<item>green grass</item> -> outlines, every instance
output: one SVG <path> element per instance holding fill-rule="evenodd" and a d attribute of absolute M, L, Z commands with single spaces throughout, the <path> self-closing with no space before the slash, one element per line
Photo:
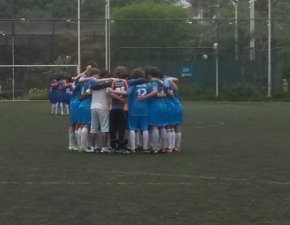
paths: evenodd
<path fill-rule="evenodd" d="M 290 118 L 290 103 L 236 103 L 184 102 L 184 120 L 182 138 L 182 152 L 178 154 L 142 155 L 105 155 L 68 152 L 68 117 L 51 115 L 49 102 L 0 102 L 1 129 L 0 140 L 0 187 L 1 211 L 0 224 L 43 224 L 60 225 L 100 224 L 111 225 L 120 224 L 149 224 L 168 225 L 198 224 L 213 225 L 226 224 L 233 225 L 290 224 L 290 191 L 290 172 L 289 168 L 290 156 Z"/>

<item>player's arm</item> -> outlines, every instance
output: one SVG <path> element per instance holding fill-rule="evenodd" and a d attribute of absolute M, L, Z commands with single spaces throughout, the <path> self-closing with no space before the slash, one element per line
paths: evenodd
<path fill-rule="evenodd" d="M 148 83 L 149 81 L 147 79 L 143 78 L 137 78 L 139 79 L 127 80 L 128 85 L 131 86 L 141 84 Z"/>
<path fill-rule="evenodd" d="M 174 77 L 167 77 L 169 78 L 164 78 L 167 80 L 177 82 L 179 81 L 178 78 Z"/>
<path fill-rule="evenodd" d="M 113 93 L 117 95 L 127 95 L 127 91 L 117 91 L 111 88 L 109 88 L 107 89 L 108 93 Z"/>
<path fill-rule="evenodd" d="M 152 78 L 152 80 L 156 81 L 158 84 L 159 85 L 164 88 L 168 88 L 168 86 L 163 82 L 159 79 L 157 78 Z"/>
<path fill-rule="evenodd" d="M 161 98 L 163 98 L 167 96 L 166 92 L 162 93 L 158 93 L 157 92 L 156 97 Z"/>
<path fill-rule="evenodd" d="M 121 97 L 116 94 L 112 92 L 108 92 L 107 94 L 109 94 L 107 95 L 114 99 L 118 100 L 124 103 L 126 103 L 126 99 Z"/>
<path fill-rule="evenodd" d="M 79 74 L 75 77 L 71 78 L 73 79 L 71 80 L 78 81 L 81 77 L 82 76 L 89 71 L 92 67 L 91 65 L 88 65 L 86 69 L 86 70 Z"/>
<path fill-rule="evenodd" d="M 166 94 L 166 96 L 173 98 L 174 98 L 174 96 L 173 92 L 169 89 L 167 89 Z"/>
<path fill-rule="evenodd" d="M 86 82 L 92 78 L 90 77 L 82 77 L 80 78 L 79 78 L 78 82 L 82 83 Z"/>
<path fill-rule="evenodd" d="M 138 96 L 136 99 L 139 101 L 141 101 L 157 95 L 158 94 L 158 90 L 157 87 L 153 87 L 151 92 L 143 96 Z"/>
<path fill-rule="evenodd" d="M 79 96 L 79 100 L 82 100 L 90 96 L 91 96 L 91 92 L 92 92 L 89 88 L 88 90 L 84 92 Z"/>
<path fill-rule="evenodd" d="M 91 85 L 90 88 L 92 90 L 100 90 L 106 88 L 111 87 L 112 83 L 112 80 L 111 80 L 107 82 L 102 82 L 96 83 Z"/>
<path fill-rule="evenodd" d="M 173 80 L 169 80 L 170 83 L 172 88 L 174 91 L 178 91 L 178 87 Z"/>

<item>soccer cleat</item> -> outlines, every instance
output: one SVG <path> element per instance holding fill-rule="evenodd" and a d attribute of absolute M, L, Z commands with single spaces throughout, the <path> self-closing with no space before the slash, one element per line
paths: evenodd
<path fill-rule="evenodd" d="M 85 148 L 85 152 L 88 153 L 94 153 L 95 151 L 95 150 L 92 146 L 88 146 Z"/>
<path fill-rule="evenodd" d="M 70 145 L 69 144 L 68 150 L 73 151 L 74 150 L 74 146 Z"/>
<path fill-rule="evenodd" d="M 84 153 L 85 152 L 85 148 L 78 148 L 78 152 L 80 153 Z"/>
<path fill-rule="evenodd" d="M 128 150 L 121 149 L 117 149 L 116 152 L 118 154 L 123 154 L 121 155 L 129 154 L 128 151 Z"/>
<path fill-rule="evenodd" d="M 157 149 L 155 150 L 153 150 L 152 153 L 155 154 L 159 153 L 159 150 Z"/>
<path fill-rule="evenodd" d="M 73 146 L 73 150 L 76 151 L 78 151 L 78 147 L 77 146 Z"/>
<path fill-rule="evenodd" d="M 174 152 L 178 153 L 181 152 L 181 149 L 176 147 L 176 148 L 173 149 L 173 153 Z"/>
<path fill-rule="evenodd" d="M 118 153 L 118 150 L 114 148 L 111 148 L 111 153 L 114 154 Z"/>
<path fill-rule="evenodd" d="M 174 152 L 173 149 L 169 149 L 168 148 L 167 153 L 173 153 Z"/>
<path fill-rule="evenodd" d="M 107 148 L 102 148 L 101 153 L 103 154 L 107 153 L 111 153 L 111 151 Z"/>
<path fill-rule="evenodd" d="M 61 115 L 64 115 L 64 113 L 61 113 Z"/>

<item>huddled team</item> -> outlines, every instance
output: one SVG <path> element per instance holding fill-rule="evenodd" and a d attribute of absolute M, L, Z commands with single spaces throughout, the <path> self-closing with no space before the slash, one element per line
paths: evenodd
<path fill-rule="evenodd" d="M 138 69 L 134 69 L 129 76 L 125 67 L 121 66 L 116 68 L 114 76 L 110 75 L 107 70 L 101 71 L 97 68 L 93 68 L 89 65 L 84 72 L 72 78 L 59 77 L 51 82 L 50 95 L 50 101 L 52 105 L 52 114 L 58 114 L 60 108 L 60 114 L 64 116 L 64 105 L 70 118 L 69 137 L 69 150 L 76 150 L 80 152 L 88 152 L 115 153 L 128 154 L 135 153 L 137 149 L 142 149 L 143 153 L 167 153 L 180 152 L 182 113 L 182 106 L 179 100 L 178 95 L 177 78 L 165 76 L 155 67 L 148 67 L 144 70 Z"/>

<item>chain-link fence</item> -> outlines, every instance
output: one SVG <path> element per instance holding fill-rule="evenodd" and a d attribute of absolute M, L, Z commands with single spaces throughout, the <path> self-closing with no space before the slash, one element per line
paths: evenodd
<path fill-rule="evenodd" d="M 118 65 L 126 66 L 130 70 L 138 67 L 157 66 L 163 73 L 180 78 L 180 89 L 183 96 L 194 98 L 198 96 L 216 96 L 218 83 L 218 95 L 246 96 L 251 95 L 257 97 L 267 95 L 268 75 L 268 42 L 269 38 L 268 29 L 269 21 L 265 18 L 255 20 L 255 30 L 251 29 L 249 19 L 144 19 L 114 19 L 108 20 L 110 36 L 107 46 L 105 40 L 106 32 L 104 19 L 81 21 L 81 60 L 83 68 L 90 61 L 97 62 L 100 68 L 105 68 L 106 46 L 109 50 L 111 71 Z M 33 88 L 43 89 L 48 87 L 53 76 L 61 73 L 68 74 L 76 73 L 76 67 L 44 67 L 44 65 L 77 65 L 77 21 L 63 20 L 38 21 L 34 20 L 25 21 L 0 21 L 1 32 L 0 41 L 0 84 L 3 92 L 11 94 L 14 77 L 14 84 L 15 98 L 25 98 L 29 90 Z M 283 91 L 283 81 L 282 60 L 279 60 L 279 56 L 288 49 L 287 41 L 288 37 L 289 20 L 278 19 L 272 21 L 273 28 L 271 41 L 272 45 L 272 89 L 274 94 Z M 42 67 L 29 66 L 13 68 L 13 65 L 42 65 Z"/>

